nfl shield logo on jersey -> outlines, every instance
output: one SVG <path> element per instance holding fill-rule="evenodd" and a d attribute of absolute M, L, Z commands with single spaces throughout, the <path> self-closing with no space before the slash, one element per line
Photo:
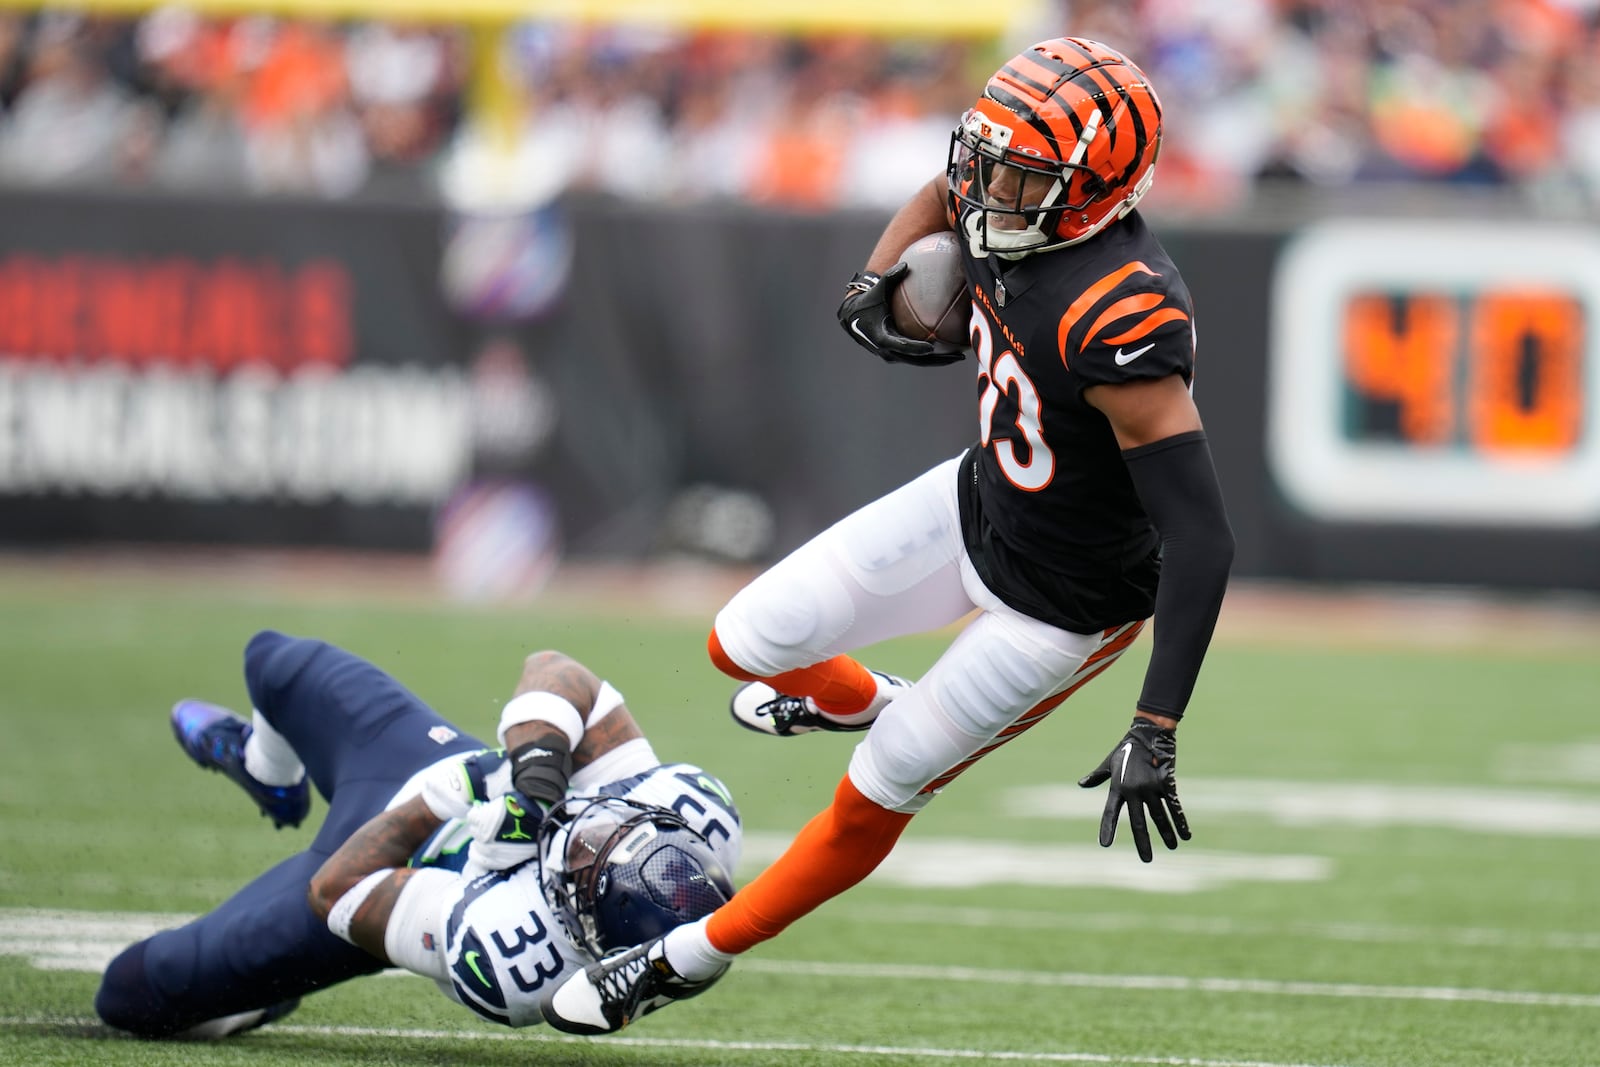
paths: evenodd
<path fill-rule="evenodd" d="M 445 744 L 459 736 L 457 731 L 445 725 L 436 725 L 428 731 L 429 738 L 439 745 Z"/>

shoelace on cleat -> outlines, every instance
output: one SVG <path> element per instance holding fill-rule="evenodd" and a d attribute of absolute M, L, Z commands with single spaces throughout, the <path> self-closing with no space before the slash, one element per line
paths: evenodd
<path fill-rule="evenodd" d="M 651 968 L 646 957 L 642 955 L 637 958 L 619 966 L 601 976 L 599 984 L 603 1004 L 621 1009 L 624 1019 L 632 1015 L 635 1005 L 644 998 L 645 987 L 642 983 L 637 991 L 635 985 Z"/>
<path fill-rule="evenodd" d="M 777 729 L 781 731 L 786 730 L 797 723 L 807 723 L 815 718 L 804 698 L 782 695 L 759 708 L 756 714 L 771 717 Z"/>

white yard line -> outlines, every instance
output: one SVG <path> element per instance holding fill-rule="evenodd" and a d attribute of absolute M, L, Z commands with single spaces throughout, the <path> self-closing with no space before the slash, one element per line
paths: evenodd
<path fill-rule="evenodd" d="M 849 1056 L 902 1057 L 920 1060 L 932 1059 L 1115 1065 L 1126 1064 L 1141 1067 L 1346 1067 L 1331 1063 L 1313 1064 L 1272 1061 L 1218 1059 L 1084 1052 L 1004 1051 L 876 1045 L 858 1045 L 791 1042 L 721 1041 L 702 1039 L 658 1039 L 617 1036 L 593 1038 L 572 1037 L 546 1032 L 497 1032 L 295 1025 L 273 1024 L 272 1034 L 428 1040 L 535 1042 L 560 1045 L 591 1044 L 642 1049 L 681 1049 L 726 1052 L 803 1053 Z M 98 1020 L 82 1018 L 0 1017 L 0 1027 L 98 1026 Z"/>
<path fill-rule="evenodd" d="M 1534 951 L 1600 951 L 1600 933 L 1569 931 L 1533 931 L 1475 927 L 1439 927 L 1386 924 L 1297 921 L 1291 922 L 1252 921 L 1232 918 L 1141 913 L 1053 912 L 898 904 L 891 906 L 858 905 L 829 914 L 834 921 L 911 924 L 939 924 L 978 928 L 1052 929 L 1109 932 L 1136 930 L 1202 937 L 1265 937 L 1365 943 L 1410 943 Z"/>
<path fill-rule="evenodd" d="M 1430 827 L 1466 833 L 1584 839 L 1600 837 L 1600 796 L 1592 790 L 1563 790 L 1441 785 L 1408 785 L 1389 782 L 1303 781 L 1185 777 L 1182 782 L 1183 803 L 1189 812 L 1204 812 L 1207 820 L 1228 821 L 1256 820 L 1287 827 Z M 1104 807 L 1104 795 L 1057 783 L 1011 787 L 1003 793 L 999 804 L 1010 817 L 1098 822 Z"/>
<path fill-rule="evenodd" d="M 1176 992 L 1477 1003 L 1550 1007 L 1600 1008 L 1600 995 L 1450 987 L 1375 985 L 1371 984 L 1153 975 L 1111 975 L 1091 973 L 1050 972 L 911 965 L 810 962 L 746 959 L 737 964 L 743 970 L 794 976 L 956 983 Z"/>
<path fill-rule="evenodd" d="M 741 970 L 788 976 L 1075 988 L 1473 1003 L 1589 1009 L 1600 1008 L 1600 994 L 1571 993 L 1434 986 L 1410 986 L 1165 975 L 1114 976 L 1104 974 L 886 964 L 787 961 L 755 957 L 739 961 Z M 41 969 L 99 971 L 126 944 L 185 918 L 148 913 L 83 913 L 0 908 L 0 955 L 24 956 Z"/>
<path fill-rule="evenodd" d="M 1301 883 L 1325 881 L 1334 876 L 1334 861 L 1318 856 L 1236 852 L 1187 847 L 1153 865 L 1141 863 L 1132 849 L 1110 852 L 1090 842 L 1078 844 L 1009 841 L 983 838 L 907 837 L 898 842 L 893 852 L 870 874 L 872 885 L 917 888 L 970 888 L 988 885 L 1025 885 L 1056 889 L 1067 887 L 1107 887 L 1148 894 L 1185 894 L 1255 883 Z M 782 853 L 790 841 L 790 836 L 751 831 L 744 834 L 740 873 L 753 876 Z"/>

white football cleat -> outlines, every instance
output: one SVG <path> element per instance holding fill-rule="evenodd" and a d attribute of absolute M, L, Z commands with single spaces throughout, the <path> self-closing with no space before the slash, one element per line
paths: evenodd
<path fill-rule="evenodd" d="M 868 729 L 881 711 L 901 692 L 911 687 L 912 683 L 904 678 L 873 670 L 878 683 L 878 694 L 866 710 L 867 716 L 857 721 L 845 722 L 821 712 L 810 698 L 781 694 L 766 682 L 750 682 L 737 689 L 730 702 L 730 712 L 735 721 L 750 730 L 768 735 L 785 737 L 817 731 L 856 732 Z"/>
<path fill-rule="evenodd" d="M 727 965 L 707 980 L 689 981 L 677 973 L 666 959 L 662 937 L 658 937 L 628 950 L 613 953 L 568 979 L 542 998 L 541 1011 L 545 1022 L 563 1032 L 588 1035 L 611 1033 L 621 1030 L 635 1020 L 674 1001 L 688 999 L 705 991 L 727 972 Z"/>

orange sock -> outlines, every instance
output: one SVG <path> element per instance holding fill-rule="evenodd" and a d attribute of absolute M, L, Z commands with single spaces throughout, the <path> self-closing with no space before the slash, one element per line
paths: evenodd
<path fill-rule="evenodd" d="M 705 931 L 714 949 L 737 955 L 775 936 L 793 922 L 862 880 L 887 857 L 912 815 L 887 810 L 864 797 L 846 775 L 837 789 L 832 804 L 808 822 L 783 854 L 711 916 Z"/>
<path fill-rule="evenodd" d="M 723 648 L 714 628 L 708 639 L 708 653 L 713 664 L 725 674 L 742 681 L 765 680 L 780 692 L 789 695 L 810 697 L 822 711 L 837 715 L 851 715 L 866 711 L 878 694 L 877 680 L 865 667 L 850 656 L 841 654 L 816 664 L 764 678 L 746 670 L 735 663 Z"/>

